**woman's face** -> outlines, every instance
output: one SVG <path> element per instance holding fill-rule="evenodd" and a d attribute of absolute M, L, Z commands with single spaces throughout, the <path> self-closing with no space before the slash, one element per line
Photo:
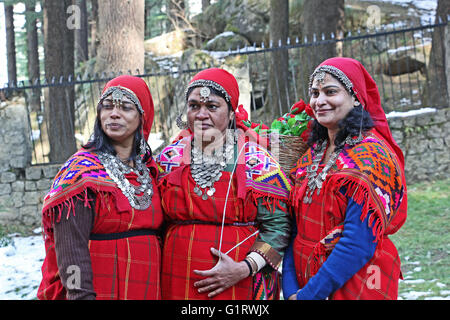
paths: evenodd
<path fill-rule="evenodd" d="M 326 74 L 322 81 L 318 81 L 314 79 L 311 89 L 310 105 L 318 122 L 323 126 L 330 130 L 337 130 L 339 121 L 345 118 L 354 106 L 355 99 L 345 88 L 339 81 L 329 74 Z"/>
<path fill-rule="evenodd" d="M 198 87 L 193 89 L 187 100 L 187 119 L 189 128 L 194 132 L 195 139 L 202 139 L 203 145 L 208 145 L 210 142 L 217 141 L 216 137 L 223 137 L 233 116 L 233 112 L 229 112 L 228 105 L 224 98 L 216 95 L 211 92 L 206 99 L 200 95 L 202 87 Z"/>
<path fill-rule="evenodd" d="M 101 126 L 106 135 L 111 138 L 113 142 L 128 145 L 129 143 L 133 143 L 135 132 L 139 126 L 140 122 L 140 114 L 133 102 L 125 96 L 122 97 L 122 102 L 118 105 L 114 105 L 111 95 L 108 95 L 102 102 L 100 113 L 100 118 Z"/>

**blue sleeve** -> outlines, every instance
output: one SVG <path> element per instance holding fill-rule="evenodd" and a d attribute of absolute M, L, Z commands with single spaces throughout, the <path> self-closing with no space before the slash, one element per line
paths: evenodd
<path fill-rule="evenodd" d="M 296 273 L 294 261 L 293 250 L 293 245 L 295 237 L 296 237 L 297 231 L 296 223 L 294 222 L 292 227 L 292 231 L 291 240 L 289 245 L 284 255 L 282 266 L 282 284 L 283 296 L 286 301 L 292 294 L 297 292 L 300 288 L 296 277 Z"/>
<path fill-rule="evenodd" d="M 360 219 L 362 212 L 362 205 L 359 205 L 350 198 L 347 206 L 343 235 L 336 245 L 327 259 L 321 267 L 315 276 L 313 276 L 297 295 L 297 300 L 320 300 L 325 299 L 341 287 L 369 261 L 373 257 L 377 244 L 371 228 L 368 225 L 369 214 L 362 223 Z"/>

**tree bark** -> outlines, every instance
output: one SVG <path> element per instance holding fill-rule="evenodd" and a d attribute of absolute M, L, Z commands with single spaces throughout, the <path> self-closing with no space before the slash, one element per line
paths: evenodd
<path fill-rule="evenodd" d="M 210 0 L 202 0 L 202 12 L 203 12 L 209 7 L 211 3 Z"/>
<path fill-rule="evenodd" d="M 17 75 L 16 56 L 16 52 L 14 26 L 14 20 L 13 5 L 6 5 L 6 2 L 4 5 L 5 16 L 6 38 L 7 65 L 8 75 L 8 80 L 9 86 L 17 86 Z"/>
<path fill-rule="evenodd" d="M 48 89 L 48 99 L 46 99 L 46 114 L 48 121 L 48 132 L 50 148 L 49 160 L 52 162 L 63 162 L 76 151 L 76 144 L 74 134 L 74 129 L 73 106 L 70 105 L 70 98 L 64 86 L 50 86 Z M 60 77 L 70 68 L 64 64 L 71 64 L 64 56 L 67 52 L 67 50 L 70 45 L 64 44 L 66 37 L 71 38 L 69 30 L 66 23 L 66 12 L 65 1 L 57 0 L 43 0 L 43 13 L 45 65 L 45 75 L 49 82 L 55 81 L 58 84 Z M 73 68 L 73 53 L 72 55 L 72 70 Z"/>
<path fill-rule="evenodd" d="M 75 3 L 80 9 L 80 28 L 75 30 L 75 65 L 78 66 L 82 62 L 88 60 L 88 17 L 86 0 L 76 0 Z"/>
<path fill-rule="evenodd" d="M 36 1 L 26 2 L 26 9 L 27 51 L 27 63 L 28 77 L 32 85 L 39 83 L 40 73 L 39 59 L 38 48 L 38 41 L 37 24 L 36 26 L 37 18 L 37 14 L 35 10 Z M 40 110 L 40 90 L 39 88 L 31 90 L 31 94 L 28 99 L 31 110 L 36 112 Z"/>
<path fill-rule="evenodd" d="M 430 54 L 429 63 L 427 69 L 427 74 L 429 82 L 427 86 L 425 86 L 423 97 L 424 103 L 428 106 L 439 106 L 448 105 L 447 96 L 447 80 L 445 72 L 445 57 L 447 49 L 444 44 L 445 32 L 446 26 L 441 27 L 435 27 L 432 36 L 432 48 Z M 442 22 L 447 22 L 447 17 L 450 13 L 450 2 L 447 0 L 438 0 L 436 12 L 435 24 Z"/>
<path fill-rule="evenodd" d="M 343 32 L 344 14 L 344 0 L 305 0 L 303 7 L 301 19 L 302 31 L 302 38 L 307 40 L 308 44 L 314 41 L 322 41 L 322 34 L 326 40 L 330 39 L 332 32 L 336 36 Z M 301 57 L 297 72 L 297 80 L 299 95 L 306 100 L 308 93 L 308 88 L 309 76 L 317 65 L 328 58 L 333 57 L 338 55 L 336 46 L 336 42 L 330 42 L 332 43 L 302 48 L 299 52 Z"/>
<path fill-rule="evenodd" d="M 98 0 L 91 0 L 91 9 L 88 23 L 90 27 L 89 26 L 90 37 L 89 50 L 88 48 L 89 58 L 91 59 L 96 57 L 97 55 L 98 39 Z"/>
<path fill-rule="evenodd" d="M 124 0 L 99 0 L 99 37 L 100 41 L 98 49 L 96 71 L 102 73 L 120 72 L 125 73 L 130 72 L 133 74 L 144 71 L 144 57 L 145 53 L 144 46 L 144 0 L 122 1 Z"/>
<path fill-rule="evenodd" d="M 289 94 L 291 90 L 289 87 L 289 57 L 287 49 L 272 51 L 271 56 L 270 75 L 269 104 L 271 116 L 278 115 L 280 116 L 289 111 L 290 107 Z M 286 45 L 289 32 L 289 0 L 270 0 L 270 39 L 274 48 L 278 48 L 281 43 L 282 46 Z"/>

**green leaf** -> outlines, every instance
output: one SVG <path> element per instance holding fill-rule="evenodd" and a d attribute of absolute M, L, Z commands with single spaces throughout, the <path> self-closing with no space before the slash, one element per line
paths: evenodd
<path fill-rule="evenodd" d="M 297 121 L 295 118 L 290 118 L 287 122 L 289 126 L 290 127 L 292 128 L 294 126 Z"/>
<path fill-rule="evenodd" d="M 274 120 L 271 125 L 271 129 L 281 129 L 283 125 L 282 122 L 278 121 L 279 120 Z"/>

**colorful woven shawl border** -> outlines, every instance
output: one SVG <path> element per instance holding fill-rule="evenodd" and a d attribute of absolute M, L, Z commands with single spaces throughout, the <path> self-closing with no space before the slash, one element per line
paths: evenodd
<path fill-rule="evenodd" d="M 377 238 L 380 238 L 395 215 L 403 197 L 403 189 L 401 178 L 401 172 L 395 158 L 389 151 L 389 150 L 382 142 L 372 135 L 368 135 L 361 143 L 353 147 L 346 146 L 336 162 L 337 170 L 327 177 L 327 182 L 329 190 L 339 191 L 344 186 L 347 191 L 345 195 L 353 198 L 356 203 L 364 204 L 363 211 L 361 218 L 363 220 L 371 212 L 376 213 L 369 218 L 369 223 L 373 228 Z M 296 166 L 291 173 L 295 172 L 298 179 L 302 180 L 306 178 L 306 167 L 311 163 L 314 156 L 311 147 L 302 158 L 300 158 Z M 301 201 L 302 194 L 291 194 L 291 200 L 294 204 Z"/>
<path fill-rule="evenodd" d="M 287 200 L 292 186 L 276 160 L 269 152 L 257 144 L 249 141 L 245 149 L 246 177 L 245 183 L 247 187 L 263 195 L 271 196 L 275 198 Z M 184 138 L 167 147 L 155 158 L 162 177 L 166 175 L 181 165 L 186 145 Z"/>
<path fill-rule="evenodd" d="M 109 177 L 100 161 L 95 154 L 85 150 L 81 150 L 70 157 L 66 162 L 55 177 L 49 192 L 44 199 L 43 212 L 62 203 L 75 195 L 85 191 L 87 187 L 91 187 L 94 191 L 116 192 L 117 187 L 114 181 Z"/>

